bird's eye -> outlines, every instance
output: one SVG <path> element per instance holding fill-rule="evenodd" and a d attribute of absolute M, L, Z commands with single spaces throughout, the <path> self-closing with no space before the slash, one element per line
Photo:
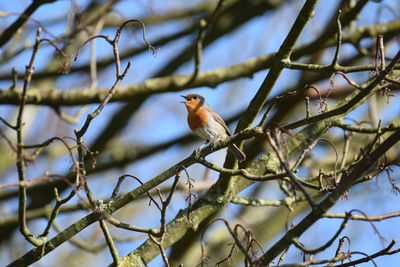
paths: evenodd
<path fill-rule="evenodd" d="M 199 98 L 196 96 L 194 96 L 193 99 L 197 100 Z"/>

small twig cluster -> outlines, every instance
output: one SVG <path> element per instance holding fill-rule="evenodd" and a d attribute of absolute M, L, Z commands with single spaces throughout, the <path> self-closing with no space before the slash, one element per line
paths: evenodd
<path fill-rule="evenodd" d="M 237 223 L 233 229 L 229 225 L 228 221 L 222 218 L 216 218 L 209 222 L 206 228 L 203 232 L 201 236 L 201 249 L 202 253 L 200 266 L 205 266 L 207 263 L 207 258 L 205 254 L 205 244 L 206 246 L 205 237 L 205 233 L 209 226 L 215 222 L 219 221 L 223 222 L 230 235 L 235 241 L 231 244 L 230 243 L 231 248 L 229 253 L 227 257 L 217 262 L 215 266 L 219 266 L 223 263 L 230 260 L 235 250 L 240 250 L 245 257 L 244 262 L 244 266 L 263 266 L 258 260 L 256 256 L 257 252 L 253 247 L 254 245 L 258 246 L 258 249 L 263 252 L 262 246 L 256 240 L 250 230 L 246 229 L 243 225 Z"/>

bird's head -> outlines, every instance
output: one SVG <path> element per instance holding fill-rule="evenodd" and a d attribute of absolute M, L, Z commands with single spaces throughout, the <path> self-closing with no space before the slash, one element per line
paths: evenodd
<path fill-rule="evenodd" d="M 186 101 L 181 102 L 184 103 L 188 111 L 194 111 L 201 107 L 205 102 L 205 98 L 200 95 L 196 94 L 189 94 L 185 95 L 182 95 L 182 96 Z"/>

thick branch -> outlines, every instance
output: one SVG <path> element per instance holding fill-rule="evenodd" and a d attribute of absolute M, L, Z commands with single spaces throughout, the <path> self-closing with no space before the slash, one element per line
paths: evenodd
<path fill-rule="evenodd" d="M 190 79 L 191 75 L 173 75 L 165 77 L 149 79 L 142 83 L 124 86 L 114 95 L 110 102 L 124 102 L 134 100 L 138 97 L 158 93 L 177 91 L 205 86 L 213 88 L 222 83 L 240 78 L 250 77 L 257 72 L 270 67 L 274 61 L 275 53 L 259 57 L 250 59 L 235 65 L 210 71 L 200 72 L 197 76 L 196 80 L 189 84 L 186 83 Z M 89 88 L 81 90 L 58 91 L 53 89 L 49 90 L 44 90 L 32 87 L 27 95 L 27 104 L 55 106 L 70 106 L 94 103 L 100 103 L 109 90 L 107 89 L 93 90 Z M 396 20 L 388 23 L 365 27 L 360 28 L 345 35 L 342 40 L 342 43 L 348 43 L 357 40 L 369 37 L 373 37 L 376 32 L 388 35 L 394 34 L 400 30 L 400 20 Z M 20 94 L 17 90 L 0 90 L 0 104 L 12 104 L 17 105 L 19 100 Z M 317 49 L 313 43 L 310 43 L 293 49 L 291 59 L 297 59 Z M 340 67 L 341 72 L 349 72 L 371 70 L 376 68 L 372 65 L 363 65 L 354 67 Z M 311 71 L 322 72 L 334 70 L 330 67 L 314 65 L 310 65 L 306 68 Z M 335 45 L 335 39 L 333 38 L 320 46 L 319 48 L 329 47 Z M 293 66 L 300 69 L 305 68 L 303 65 L 294 63 L 286 63 L 287 67 Z M 285 68 L 285 63 L 282 63 Z"/>

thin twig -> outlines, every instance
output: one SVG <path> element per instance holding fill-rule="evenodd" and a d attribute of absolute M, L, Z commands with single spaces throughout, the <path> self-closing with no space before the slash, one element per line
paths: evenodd
<path fill-rule="evenodd" d="M 271 146 L 275 152 L 281 164 L 285 170 L 287 174 L 290 179 L 296 186 L 303 193 L 310 205 L 313 209 L 316 209 L 317 207 L 309 193 L 308 193 L 299 181 L 300 180 L 296 176 L 292 171 L 288 164 L 284 159 L 282 153 L 277 146 L 271 135 L 269 131 L 267 131 L 266 134 L 268 140 Z"/>
<path fill-rule="evenodd" d="M 114 243 L 113 239 L 110 234 L 107 226 L 104 220 L 99 220 L 99 223 L 105 238 L 106 242 L 108 246 L 113 259 L 113 264 L 118 267 L 119 261 L 120 263 L 118 251 L 115 246 Z"/>
<path fill-rule="evenodd" d="M 308 254 L 316 254 L 326 249 L 331 246 L 336 239 L 344 229 L 347 225 L 347 223 L 351 214 L 352 213 L 346 213 L 346 216 L 343 221 L 341 225 L 332 238 L 327 242 L 323 245 L 319 247 L 314 249 L 310 249 L 306 248 L 299 242 L 297 238 L 293 238 L 292 240 L 294 245 L 298 248 L 304 252 Z"/>
<path fill-rule="evenodd" d="M 121 222 L 118 220 L 112 217 L 110 216 L 112 215 L 106 215 L 104 219 L 105 220 L 116 227 L 128 230 L 137 232 L 146 233 L 154 236 L 158 236 L 160 232 L 159 231 L 158 229 L 154 228 L 147 228 L 138 226 L 134 226 L 126 223 Z"/>
<path fill-rule="evenodd" d="M 58 192 L 57 188 L 54 188 L 54 192 L 56 201 L 56 203 L 52 211 L 48 217 L 48 220 L 47 225 L 40 237 L 47 237 L 53 224 L 54 224 L 56 218 L 59 213 L 61 206 L 70 200 L 76 194 L 77 190 L 76 186 L 75 188 L 73 188 L 68 196 L 63 199 L 60 198 Z"/>
<path fill-rule="evenodd" d="M 214 11 L 210 16 L 208 19 L 201 19 L 199 22 L 199 30 L 195 45 L 195 58 L 194 56 L 195 64 L 194 71 L 190 78 L 189 79 L 183 86 L 187 86 L 196 80 L 197 76 L 200 71 L 202 53 L 203 45 L 203 41 L 205 37 L 207 29 L 208 29 L 210 25 L 214 22 L 217 17 L 217 16 L 222 8 L 224 0 L 219 0 L 219 1 Z"/>
<path fill-rule="evenodd" d="M 393 218 L 400 217 L 400 211 L 396 211 L 398 212 L 393 212 L 385 214 L 372 216 L 360 215 L 350 214 L 352 215 L 348 216 L 349 220 L 353 220 L 370 221 L 380 221 Z M 346 214 L 334 213 L 332 213 L 328 212 L 324 214 L 323 217 L 328 218 L 338 218 L 338 219 L 347 217 L 346 216 Z"/>
<path fill-rule="evenodd" d="M 15 129 L 17 133 L 17 168 L 19 180 L 21 182 L 25 182 L 25 161 L 23 155 L 23 137 L 22 133 L 23 121 L 23 115 L 27 97 L 27 92 L 31 81 L 32 75 L 34 71 L 34 64 L 40 45 L 41 28 L 38 28 L 36 36 L 35 43 L 33 47 L 32 55 L 29 63 L 26 67 L 26 69 L 21 97 L 21 101 L 19 107 Z M 26 221 L 26 202 L 27 200 L 26 187 L 21 183 L 19 186 L 19 228 L 21 232 L 27 241 L 36 246 L 40 246 L 44 244 L 43 239 L 39 239 L 34 236 L 30 231 L 27 226 Z"/>
<path fill-rule="evenodd" d="M 337 41 L 335 54 L 331 64 L 334 67 L 339 66 L 338 61 L 340 50 L 342 38 L 342 28 L 340 20 L 341 10 L 338 10 L 336 21 L 337 25 Z"/>
<path fill-rule="evenodd" d="M 242 176 L 247 179 L 249 180 L 256 181 L 267 181 L 274 180 L 286 177 L 288 175 L 285 173 L 278 173 L 275 171 L 270 170 L 272 171 L 270 173 L 263 175 L 255 175 L 250 173 L 245 169 L 229 169 L 217 166 L 214 164 L 206 160 L 202 157 L 197 157 L 197 161 L 204 166 L 220 173 L 232 175 L 230 176 Z"/>
<path fill-rule="evenodd" d="M 0 116 L 0 121 L 2 122 L 8 127 L 14 130 L 16 130 L 16 127 L 12 125 Z"/>
<path fill-rule="evenodd" d="M 170 267 L 170 266 L 167 255 L 166 254 L 162 244 L 162 240 L 160 241 L 156 240 L 156 238 L 151 235 L 149 235 L 149 238 L 159 247 L 163 261 L 166 267 Z"/>
<path fill-rule="evenodd" d="M 394 246 L 397 241 L 396 240 L 392 240 L 390 244 L 385 248 L 378 252 L 371 255 L 369 255 L 363 258 L 338 265 L 332 266 L 335 267 L 339 267 L 355 266 L 358 264 L 365 262 L 371 261 L 371 259 L 382 256 L 387 255 L 388 255 L 400 252 L 400 250 L 398 249 L 394 251 L 389 250 Z"/>
<path fill-rule="evenodd" d="M 228 231 L 234 240 L 235 242 L 235 244 L 240 250 L 248 261 L 252 264 L 254 264 L 254 260 L 253 259 L 248 253 L 246 249 L 241 242 L 235 232 L 235 231 L 232 230 L 229 224 L 225 219 L 221 218 L 215 218 L 208 223 L 201 235 L 201 244 L 202 258 L 206 257 L 205 256 L 205 251 L 203 243 L 205 243 L 204 238 L 206 231 L 210 225 L 217 221 L 222 221 L 225 225 Z"/>

